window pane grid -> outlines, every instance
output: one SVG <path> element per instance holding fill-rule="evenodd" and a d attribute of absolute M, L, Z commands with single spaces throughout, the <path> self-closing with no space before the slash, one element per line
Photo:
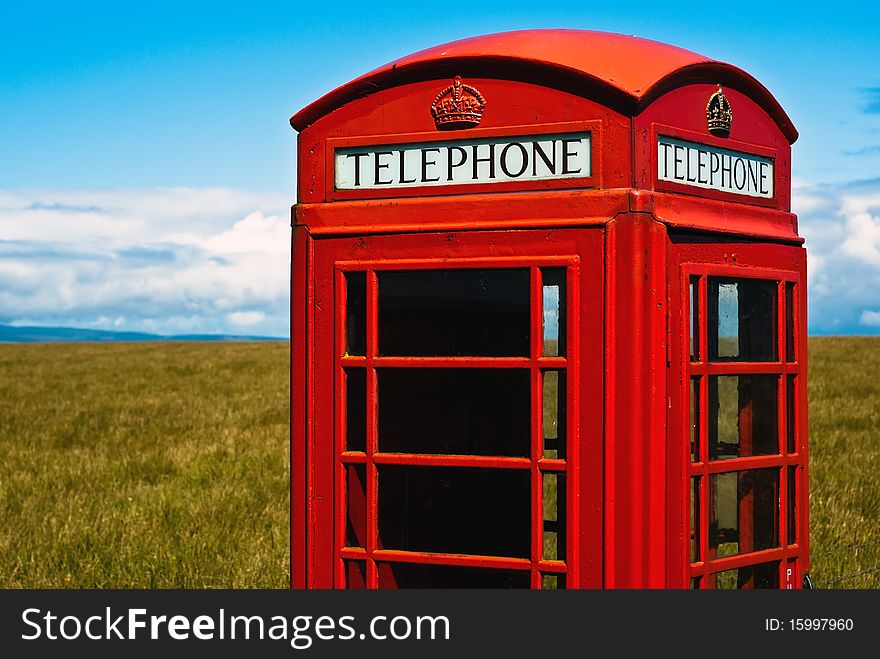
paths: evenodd
<path fill-rule="evenodd" d="M 568 444 L 570 417 L 562 408 L 562 403 L 570 400 L 573 392 L 562 387 L 574 338 L 562 329 L 562 323 L 573 321 L 559 316 L 558 342 L 553 346 L 547 338 L 548 315 L 541 301 L 548 288 L 542 283 L 542 267 L 530 266 L 529 271 L 530 310 L 529 327 L 529 357 L 407 356 L 380 356 L 378 342 L 379 295 L 380 275 L 373 268 L 365 271 L 365 355 L 350 354 L 348 336 L 343 339 L 338 355 L 339 373 L 349 375 L 355 369 L 363 369 L 366 375 L 366 435 L 364 449 L 345 447 L 347 401 L 344 387 L 338 404 L 341 410 L 338 473 L 344 475 L 357 465 L 366 472 L 366 547 L 347 547 L 344 529 L 339 549 L 339 583 L 359 587 L 357 565 L 365 566 L 366 588 L 379 588 L 389 573 L 382 566 L 405 563 L 428 566 L 432 565 L 528 571 L 531 587 L 564 587 L 570 570 L 563 558 L 569 548 L 558 547 L 554 555 L 545 555 L 545 478 L 552 477 L 564 491 L 573 479 L 563 478 L 568 469 L 564 451 L 545 454 L 544 380 L 547 372 L 558 373 L 559 384 L 551 383 L 548 395 L 558 394 L 564 400 L 557 401 L 559 420 L 558 439 L 562 446 Z M 378 419 L 379 380 L 383 369 L 460 368 L 510 368 L 527 370 L 530 374 L 531 432 L 529 456 L 524 458 L 487 455 L 400 453 L 381 450 Z M 380 474 L 383 465 L 434 468 L 476 468 L 530 471 L 530 558 L 396 550 L 382 547 L 379 530 Z M 572 292 L 566 281 L 568 269 L 557 266 L 552 273 L 552 285 L 558 296 L 555 301 L 560 314 L 571 304 Z M 559 492 L 555 534 L 560 543 L 567 535 L 559 531 L 567 525 L 564 503 L 570 493 Z M 347 308 L 344 291 L 340 297 L 343 317 Z M 345 493 L 344 480 L 340 488 Z M 346 520 L 347 512 L 339 517 Z"/>
<path fill-rule="evenodd" d="M 732 579 L 742 587 L 751 587 L 756 583 L 779 587 L 785 583 L 785 570 L 795 564 L 801 552 L 791 525 L 796 525 L 798 512 L 793 509 L 797 490 L 796 474 L 802 463 L 794 437 L 797 427 L 795 405 L 796 386 L 791 385 L 802 369 L 794 359 L 798 353 L 795 306 L 795 284 L 787 275 L 775 280 L 776 303 L 773 312 L 773 361 L 710 361 L 708 322 L 703 310 L 711 311 L 707 293 L 708 281 L 715 274 L 709 266 L 683 278 L 684 290 L 683 297 L 688 301 L 683 313 L 687 336 L 699 335 L 695 346 L 692 340 L 684 344 L 686 408 L 696 401 L 693 412 L 688 411 L 683 431 L 690 468 L 686 470 L 688 499 L 697 499 L 686 506 L 689 519 L 698 518 L 697 524 L 690 522 L 685 555 L 689 557 L 687 573 L 697 588 L 725 587 Z M 709 408 L 708 384 L 710 376 L 755 375 L 777 375 L 774 391 L 776 409 L 774 454 L 712 460 L 709 453 Z M 713 559 L 709 547 L 710 478 L 730 472 L 742 473 L 754 469 L 772 469 L 777 475 L 775 537 L 779 546 Z M 743 275 L 724 272 L 728 282 Z M 746 571 L 738 577 L 730 577 L 742 569 Z M 695 440 L 697 452 L 691 447 Z"/>

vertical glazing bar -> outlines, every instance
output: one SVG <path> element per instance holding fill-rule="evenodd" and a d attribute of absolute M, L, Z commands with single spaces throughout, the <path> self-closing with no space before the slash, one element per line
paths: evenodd
<path fill-rule="evenodd" d="M 335 315 L 336 345 L 334 359 L 336 415 L 334 441 L 335 485 L 335 529 L 334 587 L 345 588 L 345 567 L 340 552 L 345 543 L 345 533 L 347 514 L 347 499 L 345 495 L 346 481 L 345 465 L 341 462 L 341 454 L 345 450 L 346 410 L 346 399 L 347 393 L 344 370 L 341 364 L 340 357 L 346 353 L 346 320 L 347 286 L 344 272 L 336 270 L 335 290 L 336 294 Z"/>
<path fill-rule="evenodd" d="M 531 369 L 531 445 L 530 450 L 531 470 L 531 587 L 537 589 L 541 588 L 541 575 L 537 567 L 543 556 L 543 490 L 542 475 L 539 470 L 538 461 L 543 457 L 543 376 L 537 361 L 543 353 L 543 303 L 541 270 L 537 267 L 530 267 L 530 347 Z"/>
<path fill-rule="evenodd" d="M 580 435 L 577 421 L 580 417 L 580 333 L 579 321 L 580 305 L 580 275 L 579 258 L 574 263 L 566 269 L 566 300 L 565 309 L 567 330 L 565 352 L 567 359 L 564 374 L 566 383 L 565 394 L 567 398 L 565 407 L 566 411 L 565 454 L 567 471 L 565 481 L 567 490 L 562 494 L 565 498 L 565 517 L 558 522 L 564 525 L 567 545 L 565 555 L 567 570 L 566 586 L 580 584 L 579 567 L 580 563 L 579 530 L 580 512 L 574 504 L 576 500 L 575 493 L 579 483 L 580 447 Z"/>
<path fill-rule="evenodd" d="M 777 345 L 776 349 L 777 355 L 776 361 L 783 363 L 786 361 L 786 326 L 786 281 L 777 281 L 777 288 L 776 297 L 777 301 L 776 308 L 777 317 L 776 321 L 777 341 Z"/>
<path fill-rule="evenodd" d="M 367 371 L 366 453 L 367 467 L 367 517 L 366 521 L 367 537 L 366 543 L 367 563 L 367 589 L 378 589 L 378 571 L 373 555 L 378 546 L 378 475 L 374 457 L 378 449 L 378 434 L 377 421 L 378 415 L 377 376 L 373 361 L 378 352 L 378 279 L 375 271 L 371 270 L 367 273 L 366 367 Z"/>

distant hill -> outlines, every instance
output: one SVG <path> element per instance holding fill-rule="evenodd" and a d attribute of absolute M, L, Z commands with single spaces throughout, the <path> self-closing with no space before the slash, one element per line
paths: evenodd
<path fill-rule="evenodd" d="M 0 343 L 23 343 L 90 342 L 132 342 L 155 341 L 270 341 L 287 340 L 287 337 L 276 337 L 237 335 L 209 334 L 163 335 L 137 332 L 127 332 L 56 327 L 32 327 L 0 325 Z"/>

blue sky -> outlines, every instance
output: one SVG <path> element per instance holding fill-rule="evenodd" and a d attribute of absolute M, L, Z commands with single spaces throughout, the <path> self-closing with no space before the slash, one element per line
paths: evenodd
<path fill-rule="evenodd" d="M 293 112 L 330 89 L 378 65 L 427 46 L 481 33 L 536 27 L 567 27 L 621 32 L 669 42 L 743 67 L 763 82 L 788 110 L 802 136 L 794 147 L 795 205 L 810 252 L 811 330 L 815 333 L 880 333 L 880 43 L 880 8 L 870 3 L 836 3 L 832 11 L 798 3 L 630 3 L 622 4 L 506 2 L 454 3 L 254 3 L 4 3 L 0 19 L 0 323 L 58 324 L 167 332 L 198 331 L 288 334 L 287 241 L 288 206 L 294 201 L 294 133 L 286 121 Z"/>

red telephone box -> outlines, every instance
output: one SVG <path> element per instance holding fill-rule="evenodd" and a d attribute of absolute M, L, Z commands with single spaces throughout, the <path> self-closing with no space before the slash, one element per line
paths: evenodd
<path fill-rule="evenodd" d="M 298 112 L 290 121 L 298 132 L 298 204 L 294 207 L 292 338 L 292 586 L 298 588 L 514 587 L 533 588 L 798 588 L 808 567 L 805 253 L 790 206 L 790 145 L 798 135 L 782 107 L 758 81 L 738 68 L 669 45 L 617 35 L 568 29 L 502 33 L 460 41 L 413 54 L 345 84 Z"/>

